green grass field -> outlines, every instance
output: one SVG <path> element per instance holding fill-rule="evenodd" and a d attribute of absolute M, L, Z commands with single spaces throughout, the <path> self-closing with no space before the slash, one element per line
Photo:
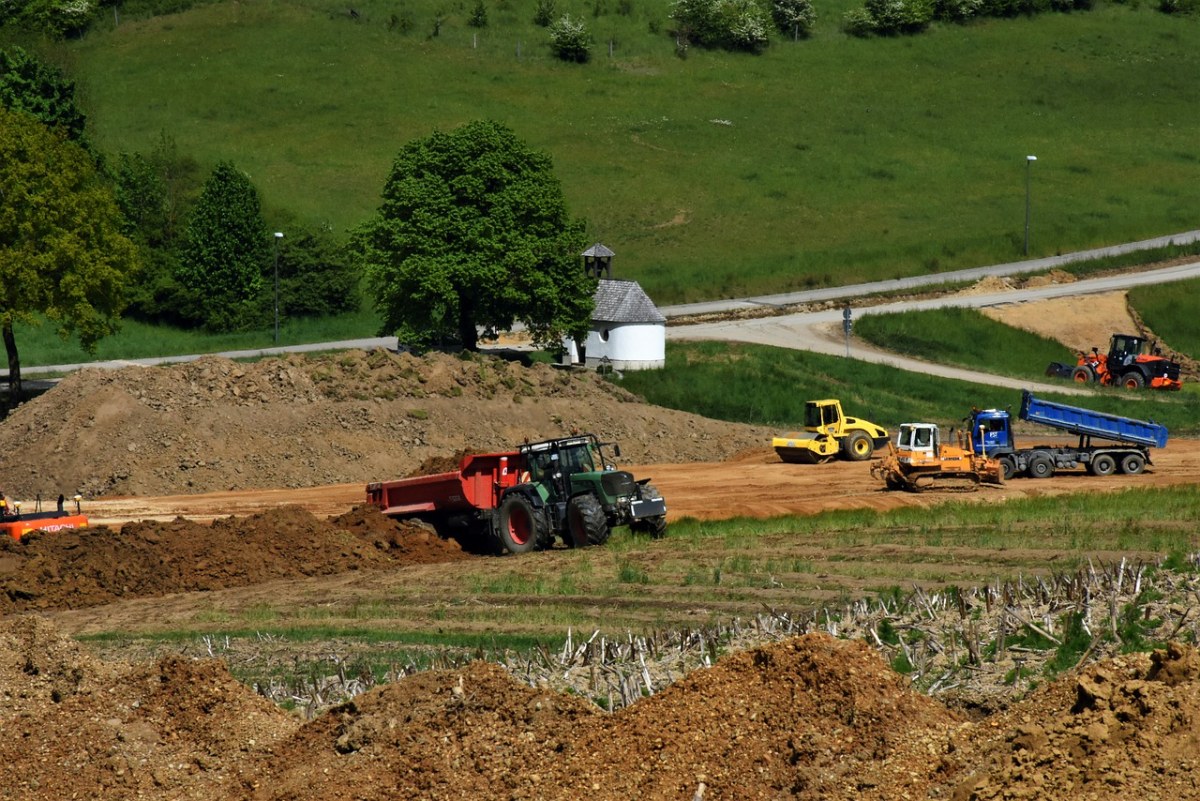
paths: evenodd
<path fill-rule="evenodd" d="M 690 49 L 686 59 L 675 56 L 664 0 L 560 2 L 559 8 L 586 19 L 598 43 L 589 65 L 561 64 L 548 54 L 546 31 L 532 24 L 533 0 L 489 2 L 489 27 L 470 28 L 467 2 L 366 0 L 352 19 L 346 6 L 315 0 L 250 3 L 219 2 L 151 19 L 132 19 L 43 51 L 76 76 L 94 140 L 106 151 L 148 151 L 163 131 L 207 166 L 228 158 L 251 174 L 269 210 L 347 230 L 372 214 L 392 158 L 404 142 L 481 117 L 497 118 L 553 159 L 574 213 L 589 220 L 589 235 L 615 249 L 617 276 L 636 278 L 659 303 L 764 293 L 1006 262 L 1022 257 L 1027 176 L 1032 198 L 1031 257 L 1191 230 L 1200 163 L 1194 147 L 1200 125 L 1192 78 L 1200 60 L 1200 27 L 1142 4 L 1103 4 L 1091 12 L 936 27 L 921 36 L 871 40 L 846 38 L 836 27 L 849 0 L 820 1 L 815 36 L 798 44 L 778 38 L 761 57 Z M 1039 156 L 1028 176 L 1025 155 Z"/>

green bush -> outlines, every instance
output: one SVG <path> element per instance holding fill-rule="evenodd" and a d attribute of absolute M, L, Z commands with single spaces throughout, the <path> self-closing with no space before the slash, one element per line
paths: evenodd
<path fill-rule="evenodd" d="M 1161 12 L 1171 14 L 1197 14 L 1200 10 L 1200 0 L 1160 0 L 1158 7 Z"/>
<path fill-rule="evenodd" d="M 769 43 L 768 31 L 771 24 L 770 14 L 755 0 L 674 0 L 671 11 L 671 17 L 678 24 L 677 33 L 683 43 L 694 43 L 706 47 L 759 52 Z"/>
<path fill-rule="evenodd" d="M 811 0 L 773 0 L 771 11 L 773 20 L 778 30 L 795 38 L 807 38 L 811 33 L 816 16 Z"/>
<path fill-rule="evenodd" d="M 533 22 L 540 27 L 549 27 L 554 19 L 557 11 L 555 0 L 537 0 Z"/>
<path fill-rule="evenodd" d="M 950 22 L 964 22 L 979 15 L 985 0 L 934 0 L 934 18 Z"/>
<path fill-rule="evenodd" d="M 919 32 L 927 27 L 933 16 L 932 0 L 867 0 L 864 6 L 874 22 L 874 32 L 879 35 L 888 35 L 909 34 Z"/>
<path fill-rule="evenodd" d="M 550 26 L 551 49 L 557 57 L 563 60 L 578 63 L 585 63 L 590 59 L 591 43 L 591 36 L 583 20 L 572 20 L 569 15 L 565 15 L 556 22 Z"/>
<path fill-rule="evenodd" d="M 843 14 L 842 30 L 849 35 L 865 39 L 875 33 L 875 22 L 870 13 L 864 8 L 853 8 Z"/>
<path fill-rule="evenodd" d="M 29 29 L 55 37 L 81 34 L 86 29 L 97 7 L 93 0 L 17 0 L 13 2 L 0 4 L 0 10 L 4 11 L 6 17 Z"/>
<path fill-rule="evenodd" d="M 483 28 L 487 27 L 488 21 L 487 9 L 484 0 L 476 0 L 468 22 L 469 25 L 476 28 Z"/>

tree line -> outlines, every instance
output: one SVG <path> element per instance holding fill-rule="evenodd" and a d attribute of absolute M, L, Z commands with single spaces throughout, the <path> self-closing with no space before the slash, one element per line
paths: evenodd
<path fill-rule="evenodd" d="M 588 327 L 595 284 L 577 264 L 584 242 L 584 222 L 571 218 L 548 156 L 532 151 L 499 122 L 479 121 L 403 145 L 385 182 L 379 211 L 347 236 L 285 220 L 268 227 L 253 180 L 229 160 L 217 164 L 207 175 L 164 134 L 149 153 L 100 154 L 87 138 L 85 116 L 75 103 L 73 81 L 18 47 L 0 52 L 0 327 L 8 356 L 10 397 L 20 397 L 20 357 L 13 324 L 53 323 L 64 338 L 75 337 L 89 353 L 127 317 L 155 324 L 217 332 L 268 329 L 276 315 L 289 319 L 333 314 L 358 308 L 365 291 L 383 320 L 379 335 L 393 335 L 417 350 L 439 345 L 476 349 L 480 336 L 525 323 L 538 345 L 554 346 L 566 336 L 582 338 Z"/>

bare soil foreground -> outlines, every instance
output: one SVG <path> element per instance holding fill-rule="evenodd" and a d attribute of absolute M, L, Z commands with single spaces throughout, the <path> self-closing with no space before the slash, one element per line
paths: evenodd
<path fill-rule="evenodd" d="M 812 634 L 734 654 L 621 711 L 607 714 L 580 698 L 520 684 L 501 668 L 480 661 L 457 671 L 431 671 L 373 690 L 305 724 L 232 679 L 221 662 L 168 657 L 154 664 L 102 664 L 38 617 L 22 616 L 0 620 L 0 797 L 25 801 L 91 798 L 320 800 L 339 799 L 676 799 L 1119 798 L 1196 799 L 1200 660 L 1189 646 L 1109 660 L 1046 687 L 1000 715 L 974 722 L 913 691 L 866 644 Z"/>
<path fill-rule="evenodd" d="M 846 571 L 844 557 L 852 549 L 921 586 L 974 583 L 1024 564 L 1029 555 L 958 542 L 932 547 L 846 545 L 785 532 L 757 537 L 758 556 L 781 572 L 717 601 L 702 583 L 729 566 L 729 543 L 657 540 L 631 566 L 620 546 L 499 558 L 473 556 L 417 525 L 398 524 L 361 505 L 366 481 L 407 475 L 432 458 L 584 430 L 621 443 L 626 464 L 662 489 L 673 521 L 934 504 L 944 497 L 883 492 L 859 464 L 784 465 L 764 446 L 773 432 L 655 408 L 593 376 L 482 358 L 428 357 L 373 352 L 239 364 L 214 358 L 183 366 L 80 372 L 0 423 L 0 473 L 10 499 L 81 492 L 96 528 L 0 543 L 0 799 L 446 799 L 1121 798 L 1200 798 L 1200 657 L 1185 645 L 1093 663 L 985 719 L 918 693 L 869 646 L 883 618 L 841 640 L 815 632 L 748 647 L 699 670 L 659 653 L 633 677 L 650 695 L 609 714 L 587 698 L 484 662 L 406 677 L 309 716 L 287 711 L 232 677 L 226 662 L 178 654 L 133 660 L 134 649 L 81 645 L 73 635 L 219 630 L 263 615 L 267 626 L 368 620 L 375 629 L 422 630 L 521 629 L 521 607 L 553 605 L 532 578 L 549 572 L 580 583 L 604 572 L 671 570 L 683 595 L 662 596 L 654 585 L 633 584 L 624 594 L 567 598 L 599 619 L 647 630 L 667 621 L 700 624 L 800 602 L 841 603 L 879 586 L 878 577 Z M 1144 475 L 1013 480 L 1003 488 L 953 496 L 991 504 L 1014 498 L 1200 481 L 1200 443 L 1173 440 Z M 921 658 L 932 668 L 958 659 L 942 643 L 969 643 L 964 632 L 992 612 L 990 599 L 963 601 L 959 610 L 923 595 Z M 1013 590 L 1018 613 L 1042 621 L 1054 618 L 1037 585 Z M 1190 604 L 1153 609 L 1175 632 L 1195 636 Z M 602 685 L 606 666 L 587 657 L 567 669 L 586 686 Z M 977 671 L 1020 676 L 1021 663 L 980 663 Z M 955 640 L 932 624 L 936 609 L 955 617 Z M 1142 573 L 1111 573 L 1125 599 Z M 1151 554 L 1096 554 L 1100 563 Z M 1103 619 L 1108 598 L 1088 602 Z"/>

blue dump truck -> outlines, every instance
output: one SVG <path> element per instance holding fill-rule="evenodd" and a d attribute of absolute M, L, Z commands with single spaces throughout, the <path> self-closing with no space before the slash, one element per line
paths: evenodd
<path fill-rule="evenodd" d="M 1167 446 L 1168 432 L 1166 427 L 1152 422 L 1123 417 L 1038 399 L 1028 391 L 1023 391 L 1019 420 L 1036 423 L 1078 436 L 1078 444 L 1074 446 L 1049 445 L 1024 448 L 1017 447 L 1011 427 L 1011 413 L 1006 410 L 972 410 L 969 420 L 972 449 L 977 454 L 999 459 L 1005 480 L 1021 476 L 1048 478 L 1057 471 L 1084 468 L 1095 476 L 1107 476 L 1119 472 L 1132 475 L 1140 474 L 1146 465 L 1151 463 L 1149 448 Z"/>

